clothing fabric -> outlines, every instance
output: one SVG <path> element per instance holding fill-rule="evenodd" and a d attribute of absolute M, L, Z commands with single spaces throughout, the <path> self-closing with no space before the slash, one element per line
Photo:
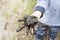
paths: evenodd
<path fill-rule="evenodd" d="M 53 40 L 55 39 L 59 30 L 59 28 L 60 26 L 53 26 L 43 25 L 40 23 L 39 22 L 36 32 L 36 40 L 43 40 L 45 36 L 46 38 L 48 35 L 48 39 L 51 38 Z"/>
<path fill-rule="evenodd" d="M 60 0 L 37 0 L 37 5 L 36 3 L 35 9 L 36 11 L 37 6 L 43 7 L 45 10 L 45 12 L 43 15 L 43 16 L 39 21 L 48 25 L 53 26 L 60 26 Z M 41 11 L 43 12 L 44 12 L 44 11 Z"/>

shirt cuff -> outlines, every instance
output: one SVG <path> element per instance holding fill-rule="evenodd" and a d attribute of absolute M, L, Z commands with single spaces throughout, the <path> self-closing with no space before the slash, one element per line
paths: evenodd
<path fill-rule="evenodd" d="M 45 9 L 43 7 L 37 6 L 35 9 L 35 11 L 39 11 L 44 14 L 45 13 Z"/>

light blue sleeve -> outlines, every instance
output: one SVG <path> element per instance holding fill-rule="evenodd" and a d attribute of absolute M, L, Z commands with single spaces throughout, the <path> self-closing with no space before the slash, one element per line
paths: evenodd
<path fill-rule="evenodd" d="M 37 0 L 37 5 L 36 3 L 35 9 L 42 11 L 44 14 L 44 11 L 48 8 L 49 2 L 49 0 Z"/>

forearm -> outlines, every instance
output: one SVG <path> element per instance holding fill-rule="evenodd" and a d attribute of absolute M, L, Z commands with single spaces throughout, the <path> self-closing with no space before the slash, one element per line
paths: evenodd
<path fill-rule="evenodd" d="M 37 3 L 34 9 L 35 9 L 32 15 L 37 17 L 38 19 L 42 17 L 46 10 L 48 6 L 48 1 L 50 0 L 37 0 Z"/>
<path fill-rule="evenodd" d="M 42 15 L 43 14 L 39 11 L 34 11 L 36 12 L 33 12 L 32 16 L 35 16 L 39 19 Z"/>
<path fill-rule="evenodd" d="M 33 14 L 32 15 L 37 17 L 38 19 L 42 17 L 45 12 L 45 8 L 38 6 L 36 6 Z"/>

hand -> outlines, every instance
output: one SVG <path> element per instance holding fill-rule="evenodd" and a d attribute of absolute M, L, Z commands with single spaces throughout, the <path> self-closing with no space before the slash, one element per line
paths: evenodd
<path fill-rule="evenodd" d="M 39 19 L 38 20 L 41 18 L 42 14 L 40 11 L 36 11 L 30 16 L 35 16 Z"/>

